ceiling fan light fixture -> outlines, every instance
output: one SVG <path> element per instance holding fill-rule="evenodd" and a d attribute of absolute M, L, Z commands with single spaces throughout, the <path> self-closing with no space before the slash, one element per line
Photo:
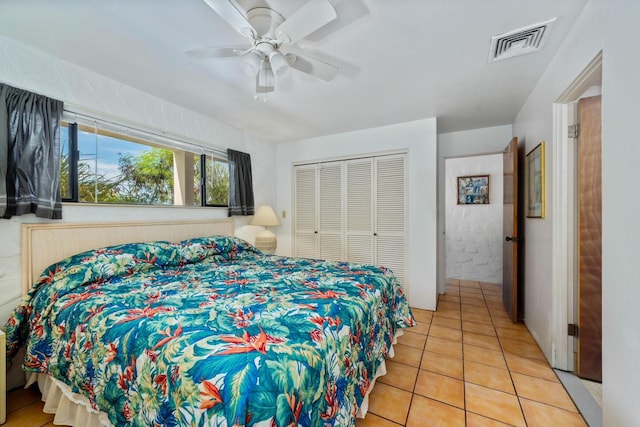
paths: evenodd
<path fill-rule="evenodd" d="M 275 87 L 275 76 L 273 71 L 271 68 L 269 61 L 266 59 L 263 60 L 259 71 L 256 76 L 256 92 L 254 98 L 261 101 L 266 103 L 268 100 L 268 93 L 273 92 Z"/>
<path fill-rule="evenodd" d="M 261 68 L 263 60 L 262 56 L 256 51 L 250 51 L 244 58 L 242 66 L 244 70 L 245 74 L 252 76 L 256 76 L 259 72 Z"/>
<path fill-rule="evenodd" d="M 287 70 L 289 65 L 288 61 L 283 54 L 278 51 L 273 51 L 269 56 L 269 60 L 271 67 L 276 76 L 282 76 Z"/>

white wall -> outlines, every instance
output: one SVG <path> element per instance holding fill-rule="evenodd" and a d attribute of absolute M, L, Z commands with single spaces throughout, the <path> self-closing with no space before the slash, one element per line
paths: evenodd
<path fill-rule="evenodd" d="M 545 140 L 546 212 L 546 219 L 525 219 L 525 247 L 524 310 L 525 322 L 547 358 L 551 361 L 555 340 L 566 339 L 566 335 L 558 338 L 558 332 L 554 328 L 556 313 L 552 309 L 554 302 L 552 283 L 552 230 L 551 213 L 554 208 L 552 192 L 554 152 L 553 114 L 553 104 L 597 54 L 602 48 L 602 8 L 599 0 L 588 3 L 555 56 L 518 114 L 514 126 L 514 135 L 518 137 L 521 150 L 528 152 L 541 142 Z"/>
<path fill-rule="evenodd" d="M 502 239 L 503 197 L 503 154 L 489 155 L 446 159 L 445 164 L 446 260 L 446 277 L 502 284 L 503 244 Z M 457 177 L 472 175 L 489 175 L 490 204 L 480 205 L 458 205 L 458 194 Z"/>
<path fill-rule="evenodd" d="M 640 301 L 640 284 L 637 263 L 640 258 L 640 228 L 637 223 L 640 204 L 635 177 L 640 157 L 640 58 L 636 44 L 640 38 L 640 2 L 624 0 L 609 0 L 604 3 L 603 106 L 602 190 L 603 194 L 603 257 L 602 261 L 603 303 L 603 405 L 604 425 L 608 427 L 637 426 L 640 422 L 640 370 L 638 366 L 640 359 L 640 316 L 638 308 Z"/>
<path fill-rule="evenodd" d="M 511 139 L 513 134 L 511 125 L 500 126 L 439 134 L 438 139 L 438 204 L 440 212 L 438 219 L 438 274 L 439 292 L 444 294 L 446 283 L 446 265 L 445 224 L 446 220 L 444 212 L 445 200 L 445 159 L 466 156 L 473 156 L 501 152 Z"/>
<path fill-rule="evenodd" d="M 0 82 L 43 94 L 110 118 L 130 124 L 184 137 L 221 149 L 232 148 L 251 153 L 256 204 L 275 203 L 275 145 L 249 135 L 240 130 L 122 84 L 98 74 L 52 57 L 42 52 L 0 37 Z M 146 207 L 114 207 L 64 204 L 63 209 L 63 221 L 117 221 L 121 220 L 226 218 L 226 209 L 214 208 Z M 0 319 L 3 325 L 20 298 L 20 223 L 41 221 L 31 214 L 7 220 L 0 219 Z M 256 227 L 246 226 L 246 219 L 237 219 L 236 224 L 239 235 L 250 240 L 256 233 Z"/>
<path fill-rule="evenodd" d="M 436 302 L 436 203 L 437 155 L 436 118 L 412 122 L 286 143 L 277 144 L 277 179 L 278 199 L 276 211 L 286 210 L 288 214 L 279 228 L 275 229 L 278 240 L 277 254 L 292 255 L 292 214 L 293 209 L 292 188 L 292 167 L 294 163 L 340 158 L 393 151 L 406 151 L 408 155 L 408 228 L 407 251 L 408 267 L 406 278 L 407 293 L 411 306 L 434 310 Z"/>

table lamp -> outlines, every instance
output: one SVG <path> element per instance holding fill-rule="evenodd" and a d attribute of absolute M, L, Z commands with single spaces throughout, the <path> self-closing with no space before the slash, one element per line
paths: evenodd
<path fill-rule="evenodd" d="M 250 223 L 250 225 L 262 226 L 266 228 L 259 234 L 255 237 L 255 246 L 264 253 L 273 254 L 277 245 L 277 240 L 275 235 L 267 227 L 280 225 L 278 218 L 272 207 L 269 205 L 260 205 L 258 208 Z"/>

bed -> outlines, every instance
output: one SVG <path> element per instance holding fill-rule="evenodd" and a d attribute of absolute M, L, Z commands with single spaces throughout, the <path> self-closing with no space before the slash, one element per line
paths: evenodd
<path fill-rule="evenodd" d="M 94 230 L 80 248 L 52 250 L 33 239 L 37 226 L 23 232 L 23 244 L 30 246 L 29 254 L 45 251 L 48 255 L 24 261 L 31 271 L 41 271 L 6 326 L 8 355 L 13 355 L 26 341 L 27 351 L 23 367 L 38 384 L 46 401 L 45 411 L 57 412 L 55 422 L 75 425 L 160 426 L 354 426 L 356 417 L 365 414 L 367 397 L 377 376 L 384 374 L 384 356 L 392 354 L 394 338 L 405 328 L 415 324 L 399 283 L 389 270 L 375 266 L 281 257 L 262 253 L 246 242 L 232 237 L 233 225 L 222 221 L 217 228 L 227 235 L 191 236 L 204 231 L 197 225 L 182 241 L 142 239 L 148 243 L 132 243 L 143 225 L 132 224 L 129 233 L 117 224 L 106 232 L 104 241 Z M 42 268 L 38 267 L 55 253 L 69 257 Z M 125 243 L 101 245 L 94 242 L 113 241 L 113 235 L 121 232 Z"/>

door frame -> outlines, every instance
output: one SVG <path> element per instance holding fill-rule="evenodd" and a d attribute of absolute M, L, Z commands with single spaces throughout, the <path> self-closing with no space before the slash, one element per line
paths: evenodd
<path fill-rule="evenodd" d="M 552 325 L 553 332 L 551 362 L 552 367 L 567 371 L 574 371 L 575 364 L 574 347 L 574 338 L 567 334 L 567 324 L 575 322 L 577 309 L 574 297 L 577 284 L 576 262 L 577 258 L 576 235 L 577 224 L 576 207 L 576 157 L 575 144 L 568 134 L 568 126 L 576 123 L 577 119 L 575 102 L 590 88 L 601 83 L 602 73 L 602 52 L 600 52 L 559 97 L 553 105 L 553 146 L 552 215 Z"/>

